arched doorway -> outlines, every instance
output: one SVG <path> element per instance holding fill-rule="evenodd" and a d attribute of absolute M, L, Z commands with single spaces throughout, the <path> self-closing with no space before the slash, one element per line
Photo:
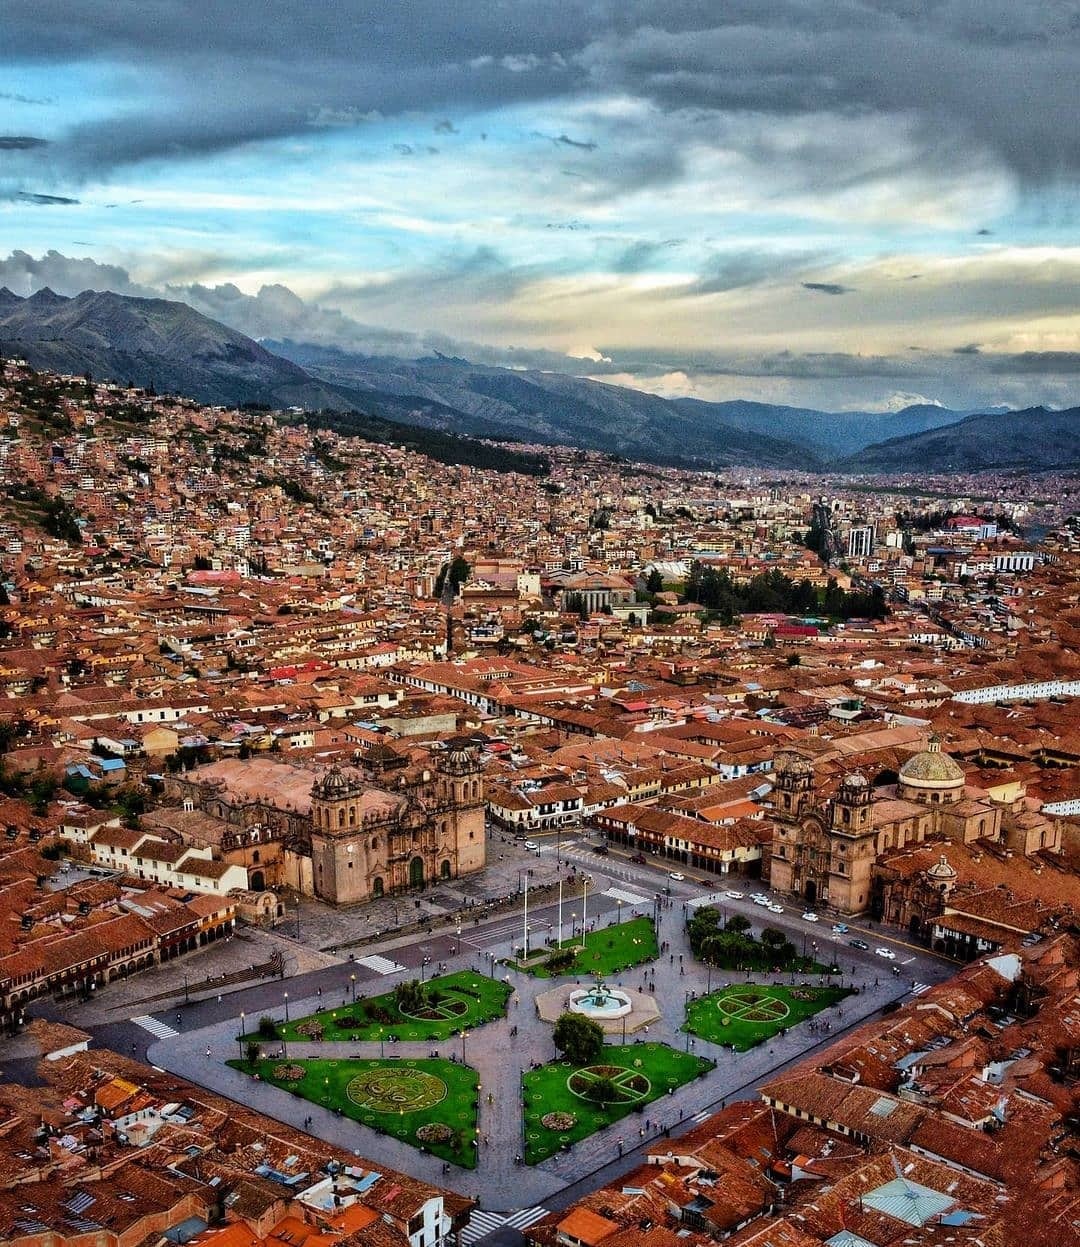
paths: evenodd
<path fill-rule="evenodd" d="M 812 908 L 817 900 L 818 891 L 816 881 L 810 879 L 805 886 L 805 897 L 808 907 Z"/>
<path fill-rule="evenodd" d="M 441 877 L 444 879 L 451 879 L 451 864 L 449 859 L 444 859 L 441 864 Z"/>
<path fill-rule="evenodd" d="M 424 886 L 424 866 L 423 859 L 418 856 L 411 859 L 409 870 L 409 887 L 420 888 Z"/>
<path fill-rule="evenodd" d="M 373 881 L 372 888 L 372 893 L 374 897 L 381 897 L 384 893 L 384 882 L 382 876 L 376 876 Z"/>
<path fill-rule="evenodd" d="M 265 891 L 265 879 L 263 870 L 255 870 L 250 877 L 250 889 L 257 892 Z"/>

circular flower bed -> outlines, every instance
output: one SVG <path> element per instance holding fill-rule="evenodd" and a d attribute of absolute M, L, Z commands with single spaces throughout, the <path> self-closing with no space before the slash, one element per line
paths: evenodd
<path fill-rule="evenodd" d="M 324 1035 L 324 1028 L 320 1021 L 314 1019 L 301 1023 L 296 1027 L 297 1033 L 313 1040 L 322 1040 Z"/>
<path fill-rule="evenodd" d="M 548 1129 L 555 1131 L 568 1131 L 576 1124 L 577 1118 L 571 1113 L 558 1111 L 545 1114 L 541 1119 L 542 1124 Z"/>
<path fill-rule="evenodd" d="M 299 1081 L 304 1077 L 305 1071 L 303 1067 L 296 1064 L 279 1064 L 272 1069 L 273 1076 L 276 1080 L 294 1082 Z"/>
<path fill-rule="evenodd" d="M 443 1144 L 448 1143 L 452 1140 L 454 1131 L 448 1125 L 438 1122 L 432 1122 L 417 1128 L 416 1137 L 420 1142 L 430 1144 Z"/>

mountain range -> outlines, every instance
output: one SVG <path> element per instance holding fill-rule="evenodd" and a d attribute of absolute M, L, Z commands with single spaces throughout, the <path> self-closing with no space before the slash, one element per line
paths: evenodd
<path fill-rule="evenodd" d="M 1008 467 L 1061 467 L 1078 463 L 1077 410 L 1012 412 L 998 408 L 970 413 L 922 403 L 896 412 L 831 412 L 742 401 L 710 402 L 687 398 L 670 399 L 630 388 L 558 373 L 493 367 L 441 355 L 416 360 L 354 354 L 340 349 L 285 340 L 259 343 L 180 302 L 86 291 L 68 299 L 45 288 L 24 299 L 0 288 L 0 352 L 25 358 L 35 367 L 98 377 L 187 395 L 209 404 L 263 403 L 276 408 L 357 411 L 383 419 L 474 437 L 579 446 L 652 462 L 701 467 L 740 465 L 809 469 L 826 466 L 856 472 L 959 470 Z"/>

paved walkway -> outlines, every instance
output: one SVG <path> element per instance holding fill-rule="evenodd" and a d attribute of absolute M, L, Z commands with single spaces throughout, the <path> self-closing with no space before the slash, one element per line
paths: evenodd
<path fill-rule="evenodd" d="M 911 978 L 895 978 L 874 955 L 831 944 L 827 928 L 813 933 L 825 950 L 834 947 L 849 982 L 852 970 L 863 991 L 818 1016 L 832 1022 L 832 1033 L 813 1034 L 805 1023 L 744 1054 L 733 1054 L 701 1039 L 692 1041 L 697 1054 L 717 1060 L 713 1073 L 652 1104 L 642 1115 L 633 1114 L 536 1167 L 516 1166 L 515 1157 L 522 1152 L 520 1096 L 521 1071 L 554 1057 L 550 1026 L 537 1019 L 534 998 L 552 987 L 552 981 L 509 972 L 515 992 L 506 1018 L 471 1032 L 466 1041 L 466 1060 L 477 1070 L 482 1088 L 479 1127 L 482 1139 L 477 1170 L 442 1172 L 442 1161 L 227 1067 L 223 1060 L 238 1054 L 238 1018 L 228 1017 L 205 1028 L 151 1044 L 148 1057 L 153 1063 L 299 1127 L 311 1115 L 311 1133 L 475 1198 L 489 1211 L 511 1211 L 550 1202 L 558 1192 L 618 1160 L 622 1141 L 626 1168 L 634 1163 L 633 1153 L 645 1140 L 638 1135 L 646 1116 L 650 1122 L 649 1140 L 668 1130 L 677 1132 L 723 1101 L 752 1095 L 754 1085 L 813 1048 L 832 1042 L 840 1032 L 912 989 Z M 744 977 L 709 970 L 693 961 L 685 937 L 681 903 L 663 909 L 659 937 L 670 944 L 647 976 L 645 966 L 613 977 L 611 983 L 650 990 L 653 983 L 663 1018 L 640 1039 L 665 1042 L 684 1050 L 690 1039 L 679 1031 L 687 993 Z M 379 1043 L 324 1044 L 289 1044 L 289 1056 L 380 1056 Z M 507 938 L 505 944 L 449 958 L 449 969 L 491 967 L 490 953 L 507 954 L 514 940 Z M 432 1043 L 385 1043 L 386 1056 L 427 1058 Z M 337 1004 L 327 996 L 289 1001 L 292 1018 Z M 375 995 L 416 974 L 411 969 L 364 983 L 364 991 Z M 462 1055 L 460 1038 L 433 1045 L 443 1056 Z M 488 1090 L 495 1095 L 494 1105 L 487 1105 Z M 215 1060 L 204 1059 L 209 1045 Z M 612 912 L 599 921 L 616 921 Z M 953 971 L 943 966 L 941 978 Z"/>

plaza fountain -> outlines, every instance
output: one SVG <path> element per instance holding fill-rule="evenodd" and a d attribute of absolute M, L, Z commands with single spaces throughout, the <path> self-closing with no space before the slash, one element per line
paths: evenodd
<path fill-rule="evenodd" d="M 628 993 L 620 988 L 611 988 L 598 981 L 594 986 L 587 988 L 579 988 L 570 993 L 568 1006 L 570 1011 L 584 1015 L 598 1021 L 608 1021 L 624 1017 L 631 1013 L 633 1004 Z"/>

